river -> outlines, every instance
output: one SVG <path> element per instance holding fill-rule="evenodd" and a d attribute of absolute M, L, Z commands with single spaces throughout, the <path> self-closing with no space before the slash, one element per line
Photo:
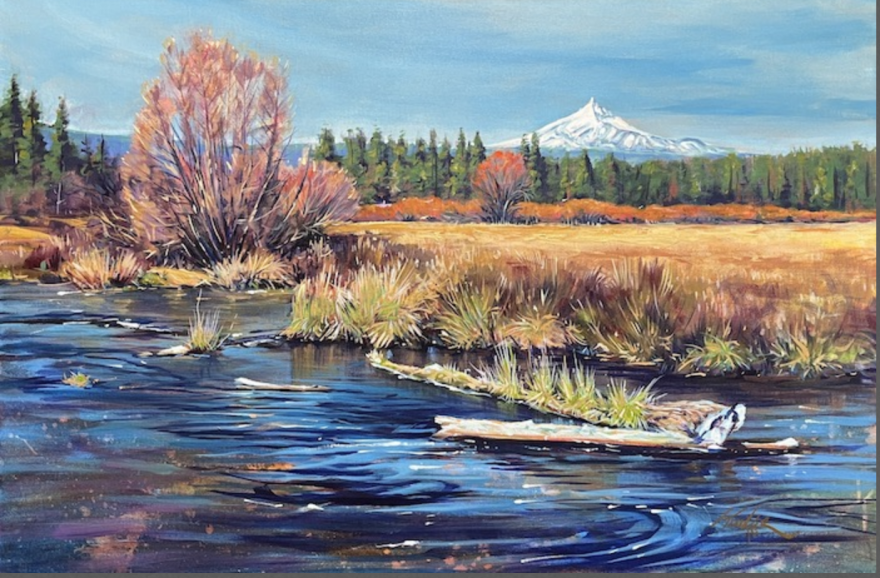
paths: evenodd
<path fill-rule="evenodd" d="M 196 297 L 193 291 L 114 291 L 92 295 L 65 291 L 64 286 L 0 285 L 0 571 L 9 572 L 136 571 L 564 571 L 874 571 L 876 541 L 876 388 L 870 384 L 766 385 L 727 380 L 706 383 L 665 378 L 656 386 L 668 399 L 706 399 L 748 405 L 748 419 L 736 439 L 798 439 L 806 449 L 790 456 L 686 460 L 528 447 L 498 447 L 432 439 L 435 415 L 500 419 L 543 418 L 527 408 L 394 378 L 368 366 L 362 348 L 345 345 L 286 345 L 274 348 L 229 346 L 220 355 L 183 358 L 142 358 L 137 354 L 181 343 L 181 336 L 152 329 L 184 332 Z M 282 329 L 288 312 L 288 297 L 280 293 L 242 294 L 209 293 L 200 306 L 221 311 L 224 322 L 243 334 Z M 277 383 L 322 384 L 331 389 L 323 393 L 254 391 L 236 386 L 236 376 Z M 465 368 L 476 359 L 439 352 L 394 351 L 395 360 L 417 364 L 452 361 Z M 97 380 L 89 389 L 64 385 L 61 378 L 77 370 Z M 150 324 L 147 330 L 119 326 L 119 320 Z M 650 376 L 634 373 L 634 383 L 645 383 Z"/>

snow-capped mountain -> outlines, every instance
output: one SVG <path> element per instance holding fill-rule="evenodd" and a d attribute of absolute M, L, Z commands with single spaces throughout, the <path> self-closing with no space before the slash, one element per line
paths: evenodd
<path fill-rule="evenodd" d="M 573 114 L 553 122 L 535 131 L 543 148 L 572 150 L 589 149 L 625 154 L 660 156 L 711 156 L 728 154 L 730 150 L 711 146 L 696 138 L 672 139 L 651 134 L 633 126 L 597 103 L 592 97 L 585 106 Z M 516 148 L 520 146 L 520 139 L 512 139 L 495 145 L 491 148 Z"/>

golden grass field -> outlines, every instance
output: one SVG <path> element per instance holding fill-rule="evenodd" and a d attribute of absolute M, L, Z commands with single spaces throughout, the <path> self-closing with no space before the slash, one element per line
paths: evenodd
<path fill-rule="evenodd" d="M 751 284 L 781 284 L 788 288 L 824 296 L 839 296 L 860 301 L 876 296 L 876 223 L 806 224 L 707 224 L 619 225 L 594 227 L 547 224 L 527 225 L 454 224 L 421 222 L 372 222 L 337 225 L 331 232 L 341 234 L 374 235 L 402 245 L 409 245 L 443 253 L 490 252 L 500 259 L 540 255 L 584 267 L 609 267 L 615 261 L 627 258 L 658 259 L 673 265 L 679 271 L 695 274 L 704 279 L 740 279 Z"/>

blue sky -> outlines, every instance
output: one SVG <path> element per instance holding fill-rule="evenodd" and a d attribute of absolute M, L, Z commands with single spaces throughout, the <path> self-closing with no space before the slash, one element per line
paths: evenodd
<path fill-rule="evenodd" d="M 324 125 L 337 132 L 357 126 L 424 137 L 432 126 L 453 138 L 461 126 L 469 133 L 479 129 L 486 143 L 516 137 L 578 109 L 593 95 L 605 107 L 643 129 L 668 137 L 695 136 L 716 144 L 754 151 L 787 151 L 794 147 L 876 142 L 876 5 L 874 0 L 775 0 L 771 1 L 695 0 L 504 0 L 363 0 L 359 1 L 211 0 L 80 0 L 0 0 L 0 78 L 5 85 L 11 73 L 17 73 L 25 89 L 36 88 L 46 108 L 54 108 L 58 94 L 67 96 L 75 128 L 116 134 L 130 131 L 143 84 L 158 74 L 163 40 L 201 26 L 263 55 L 274 55 L 289 63 L 295 114 L 295 140 L 311 140 Z"/>

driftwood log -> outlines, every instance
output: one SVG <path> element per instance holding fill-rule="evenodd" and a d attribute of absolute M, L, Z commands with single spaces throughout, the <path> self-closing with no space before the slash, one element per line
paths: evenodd
<path fill-rule="evenodd" d="M 648 431 L 601 427 L 588 424 L 577 425 L 549 423 L 537 423 L 531 420 L 514 422 L 476 419 L 462 419 L 438 415 L 434 421 L 441 427 L 433 436 L 439 439 L 456 439 L 508 443 L 536 443 L 542 446 L 572 446 L 619 451 L 631 451 L 636 453 L 653 452 L 666 454 L 680 452 L 691 454 L 735 455 L 780 454 L 796 451 L 800 445 L 793 438 L 772 442 L 732 442 L 722 447 L 699 444 L 683 433 L 664 431 Z"/>

